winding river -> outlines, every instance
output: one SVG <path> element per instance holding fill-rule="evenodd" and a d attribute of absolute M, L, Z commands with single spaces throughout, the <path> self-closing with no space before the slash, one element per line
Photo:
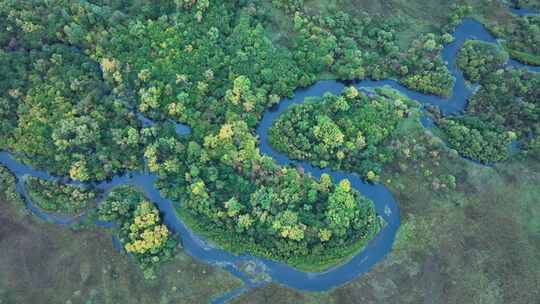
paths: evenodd
<path fill-rule="evenodd" d="M 255 280 L 243 271 L 241 265 L 253 263 L 273 281 L 296 289 L 312 291 L 324 291 L 350 281 L 366 272 L 390 251 L 400 222 L 399 211 L 397 204 L 389 190 L 381 184 L 376 185 L 364 183 L 358 175 L 348 172 L 317 168 L 306 162 L 293 161 L 286 156 L 273 150 L 267 139 L 267 133 L 273 121 L 291 105 L 302 103 L 308 96 L 321 96 L 327 92 L 339 94 L 346 85 L 336 81 L 320 81 L 306 89 L 300 89 L 295 92 L 295 97 L 291 99 L 285 98 L 279 104 L 265 112 L 257 130 L 260 141 L 259 149 L 262 153 L 271 157 L 280 165 L 290 165 L 302 167 L 305 172 L 318 179 L 324 172 L 330 175 L 335 183 L 347 178 L 356 190 L 373 201 L 377 212 L 384 220 L 386 224 L 379 233 L 360 251 L 345 263 L 324 272 L 317 273 L 303 272 L 281 263 L 248 255 L 236 256 L 211 245 L 193 233 L 176 215 L 172 202 L 162 196 L 154 186 L 157 177 L 147 172 L 131 172 L 94 185 L 105 192 L 115 186 L 129 184 L 143 190 L 147 197 L 156 203 L 164 219 L 165 224 L 180 237 L 184 250 L 193 257 L 201 261 L 222 267 L 241 279 L 246 284 L 213 302 L 221 303 L 248 289 L 264 282 Z M 422 94 L 408 89 L 393 80 L 372 81 L 367 79 L 353 84 L 360 89 L 368 89 L 383 86 L 390 86 L 408 97 L 426 105 L 438 105 L 444 115 L 454 114 L 464 109 L 467 99 L 472 93 L 472 89 L 467 86 L 461 72 L 455 65 L 456 53 L 465 40 L 473 38 L 493 43 L 497 42 L 480 23 L 466 18 L 455 30 L 453 42 L 445 46 L 442 52 L 443 59 L 447 62 L 447 67 L 456 79 L 455 85 L 451 98 L 444 98 Z M 10 152 L 0 152 L 0 163 L 9 168 L 17 176 L 17 189 L 25 199 L 28 207 L 35 215 L 49 222 L 59 224 L 71 224 L 79 221 L 81 217 L 71 218 L 48 214 L 33 205 L 27 195 L 23 185 L 24 176 L 32 176 L 50 180 L 68 181 L 50 175 L 46 172 L 37 170 L 15 160 Z M 511 59 L 507 64 L 517 68 L 525 67 L 533 71 L 540 71 L 540 67 L 527 67 Z M 184 135 L 189 133 L 189 127 L 177 124 L 177 132 Z M 146 126 L 153 122 L 143 117 L 138 117 Z M 98 222 L 99 226 L 110 227 L 110 223 Z M 83 184 L 69 181 L 76 185 Z"/>
<path fill-rule="evenodd" d="M 520 16 L 534 16 L 538 14 L 533 9 L 524 7 L 518 8 L 511 6 L 509 6 L 510 11 L 514 14 Z"/>

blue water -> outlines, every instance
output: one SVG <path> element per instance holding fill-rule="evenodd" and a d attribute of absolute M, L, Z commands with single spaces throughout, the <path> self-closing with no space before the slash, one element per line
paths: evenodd
<path fill-rule="evenodd" d="M 532 9 L 528 8 L 523 8 L 509 7 L 510 11 L 514 14 L 520 16 L 533 16 L 538 14 Z"/>
<path fill-rule="evenodd" d="M 296 90 L 294 99 L 285 98 L 276 106 L 264 112 L 262 119 L 257 128 L 261 153 L 270 156 L 280 165 L 290 165 L 302 167 L 305 172 L 318 179 L 324 173 L 329 174 L 334 182 L 349 178 L 352 187 L 374 202 L 376 211 L 385 221 L 384 227 L 364 248 L 345 263 L 323 272 L 315 273 L 303 272 L 281 263 L 248 255 L 236 256 L 209 244 L 192 233 L 176 215 L 172 202 L 162 196 L 154 186 L 157 176 L 147 172 L 131 172 L 93 185 L 105 193 L 113 187 L 127 184 L 132 185 L 143 191 L 150 200 L 154 201 L 162 214 L 165 223 L 181 240 L 184 250 L 193 257 L 199 260 L 222 267 L 241 279 L 246 285 L 235 290 L 212 302 L 221 303 L 260 283 L 252 281 L 238 266 L 243 263 L 254 261 L 263 268 L 272 281 L 297 289 L 313 291 L 324 291 L 350 281 L 367 271 L 378 262 L 391 250 L 397 230 L 400 224 L 399 210 L 396 202 L 389 190 L 381 184 L 374 185 L 363 182 L 359 176 L 348 172 L 317 168 L 306 162 L 293 161 L 283 154 L 277 152 L 268 144 L 267 133 L 273 121 L 291 105 L 302 103 L 308 96 L 321 96 L 327 92 L 339 94 L 346 85 L 337 81 L 320 81 L 308 88 Z M 426 105 L 438 105 L 444 115 L 454 114 L 463 110 L 472 91 L 466 84 L 462 74 L 455 64 L 455 56 L 459 48 L 465 40 L 472 38 L 494 43 L 498 42 L 477 21 L 465 20 L 454 31 L 455 40 L 443 48 L 442 57 L 456 81 L 451 97 L 445 98 L 419 93 L 408 89 L 393 80 L 372 81 L 367 79 L 353 84 L 360 89 L 367 89 L 385 86 L 392 87 L 405 95 Z M 28 175 L 48 180 L 60 181 L 84 187 L 85 184 L 53 176 L 44 171 L 37 170 L 19 162 L 8 152 L 0 152 L 0 163 L 9 168 L 18 178 L 17 189 L 26 200 L 28 208 L 37 216 L 49 222 L 60 224 L 75 224 L 80 218 L 70 218 L 46 213 L 32 205 L 23 186 L 23 176 Z M 176 129 L 180 135 L 190 134 L 191 129 L 185 125 L 177 124 Z M 538 67 L 531 68 L 510 60 L 508 65 L 538 71 Z M 145 127 L 154 123 L 138 113 L 139 118 Z M 113 227 L 113 222 L 96 222 L 100 227 Z M 431 126 L 432 122 L 426 118 L 422 118 L 423 125 Z M 114 247 L 119 247 L 117 238 Z"/>
<path fill-rule="evenodd" d="M 435 123 L 431 117 L 424 115 L 420 117 L 420 122 L 425 129 L 428 129 L 436 127 Z"/>

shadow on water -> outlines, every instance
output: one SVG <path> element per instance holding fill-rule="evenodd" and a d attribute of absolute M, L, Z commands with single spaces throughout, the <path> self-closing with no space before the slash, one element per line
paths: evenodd
<path fill-rule="evenodd" d="M 329 174 L 334 182 L 349 178 L 352 187 L 374 202 L 377 214 L 384 219 L 385 225 L 377 235 L 361 250 L 345 263 L 323 272 L 314 273 L 299 271 L 285 264 L 247 255 L 236 256 L 226 251 L 216 248 L 193 234 L 177 216 L 171 201 L 162 197 L 158 190 L 154 185 L 157 178 L 154 174 L 146 172 L 131 172 L 93 185 L 105 192 L 118 185 L 132 185 L 143 191 L 147 197 L 156 204 L 163 216 L 164 222 L 181 239 L 184 250 L 193 257 L 204 262 L 223 267 L 244 282 L 244 286 L 234 290 L 215 300 L 211 303 L 222 303 L 235 297 L 250 288 L 266 282 L 254 281 L 240 269 L 240 265 L 250 262 L 254 262 L 262 267 L 271 280 L 292 288 L 313 291 L 323 291 L 343 284 L 366 272 L 390 251 L 400 224 L 399 211 L 397 204 L 389 190 L 383 185 L 365 183 L 358 175 L 348 172 L 317 168 L 306 162 L 293 161 L 286 156 L 273 150 L 267 139 L 267 133 L 274 120 L 291 105 L 302 103 L 306 97 L 321 96 L 327 92 L 339 94 L 346 85 L 336 81 L 320 81 L 306 89 L 300 89 L 295 92 L 295 97 L 282 99 L 279 104 L 265 112 L 256 130 L 260 140 L 259 148 L 262 153 L 271 157 L 280 165 L 290 165 L 302 167 L 304 171 L 317 179 L 324 173 Z M 408 89 L 393 80 L 384 80 L 380 81 L 364 80 L 353 84 L 360 89 L 367 89 L 388 86 L 421 103 L 440 107 L 444 115 L 455 114 L 464 109 L 467 98 L 473 93 L 466 85 L 462 74 L 454 63 L 458 49 L 466 39 L 475 39 L 496 43 L 495 39 L 488 33 L 480 23 L 472 20 L 464 20 L 454 31 L 455 40 L 443 48 L 442 57 L 447 63 L 447 67 L 456 79 L 452 95 L 446 98 L 419 93 Z M 15 160 L 9 152 L 0 152 L 0 163 L 9 168 L 17 177 L 17 189 L 24 197 L 30 210 L 39 217 L 49 222 L 68 225 L 77 222 L 81 218 L 66 218 L 46 213 L 32 205 L 23 186 L 23 176 L 28 175 L 48 180 L 63 181 L 73 185 L 82 186 L 86 184 L 52 176 L 46 172 L 34 169 Z M 189 134 L 191 130 L 188 126 L 177 124 L 176 131 L 181 135 Z M 138 114 L 143 126 L 151 126 L 154 122 Z M 114 227 L 112 222 L 96 222 L 99 227 Z M 422 125 L 431 126 L 433 122 L 426 118 L 422 118 Z M 121 250 L 121 245 L 116 237 L 112 239 L 116 248 Z M 524 65 L 510 61 L 509 65 L 519 67 Z"/>

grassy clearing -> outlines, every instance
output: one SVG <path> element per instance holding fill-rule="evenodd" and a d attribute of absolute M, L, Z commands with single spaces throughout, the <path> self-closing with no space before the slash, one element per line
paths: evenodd
<path fill-rule="evenodd" d="M 113 248 L 110 235 L 102 230 L 94 229 L 74 231 L 70 229 L 41 222 L 29 216 L 21 218 L 15 216 L 16 209 L 1 199 L 2 212 L 0 218 L 0 303 L 163 303 L 207 303 L 213 298 L 241 285 L 240 281 L 228 273 L 220 269 L 194 260 L 181 251 L 177 255 L 174 260 L 161 267 L 156 281 L 145 281 L 136 265 Z"/>

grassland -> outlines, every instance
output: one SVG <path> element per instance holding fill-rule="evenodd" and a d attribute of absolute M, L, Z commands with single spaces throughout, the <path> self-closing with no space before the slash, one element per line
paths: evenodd
<path fill-rule="evenodd" d="M 41 222 L 31 216 L 17 215 L 15 208 L 0 198 L 1 214 L 0 212 L 0 304 L 21 303 L 115 303 L 207 303 L 213 298 L 241 285 L 240 281 L 224 270 L 196 261 L 181 251 L 173 260 L 162 267 L 157 279 L 153 281 L 144 280 L 140 271 L 134 263 L 114 249 L 109 233 L 101 229 L 89 229 L 74 231 L 64 227 Z"/>

